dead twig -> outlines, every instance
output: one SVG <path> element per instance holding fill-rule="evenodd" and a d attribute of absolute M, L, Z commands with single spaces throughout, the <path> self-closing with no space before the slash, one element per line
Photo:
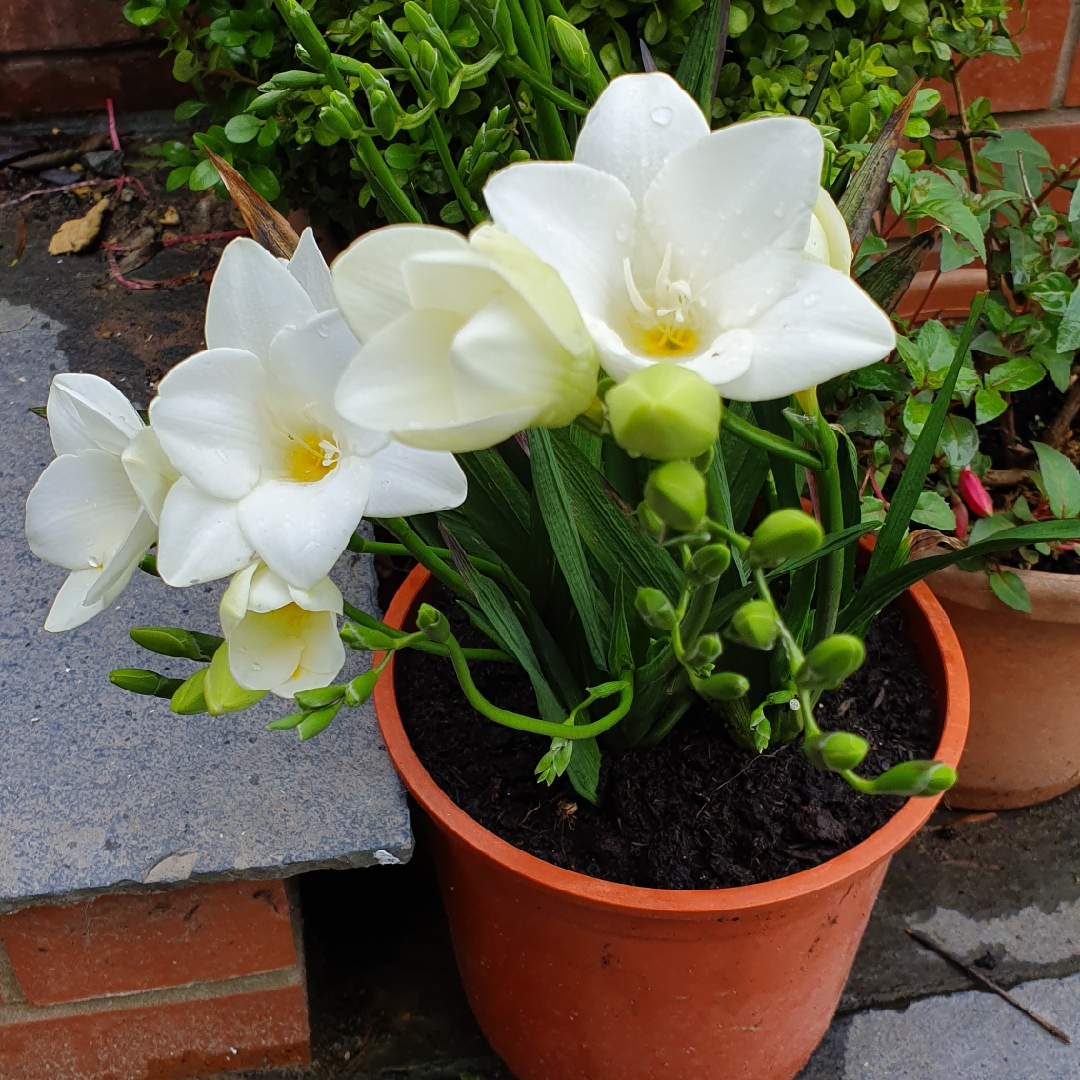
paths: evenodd
<path fill-rule="evenodd" d="M 226 231 L 213 232 L 175 237 L 171 237 L 158 241 L 162 247 L 174 246 L 187 243 L 206 242 L 223 239 L 231 239 L 250 234 L 246 228 Z M 105 243 L 101 245 L 103 250 L 122 253 L 139 250 L 145 245 L 140 244 L 123 246 Z"/>
<path fill-rule="evenodd" d="M 1080 411 L 1080 378 L 1070 386 L 1065 396 L 1060 409 L 1046 430 L 1043 440 L 1047 445 L 1059 450 L 1068 438 L 1073 420 Z"/>
<path fill-rule="evenodd" d="M 962 970 L 972 978 L 999 996 L 1015 1008 L 1026 1015 L 1065 1044 L 1071 1044 L 1070 1036 L 1049 1021 L 1024 1005 L 1017 999 L 971 965 L 967 964 L 926 935 L 919 931 L 909 927 L 906 932 L 918 942 Z"/>
<path fill-rule="evenodd" d="M 5 209 L 23 202 L 35 196 L 66 192 L 81 188 L 86 188 L 94 186 L 114 185 L 118 182 L 113 179 L 100 179 L 96 180 L 90 179 L 66 185 L 34 190 L 0 204 L 0 209 Z"/>

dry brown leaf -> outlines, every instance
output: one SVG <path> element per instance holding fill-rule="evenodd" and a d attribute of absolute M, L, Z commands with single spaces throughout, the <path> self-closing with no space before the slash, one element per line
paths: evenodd
<path fill-rule="evenodd" d="M 299 237 L 289 224 L 286 218 L 276 211 L 267 200 L 252 188 L 240 173 L 219 156 L 208 149 L 204 148 L 237 206 L 245 224 L 254 239 L 276 256 L 291 258 L 299 241 Z"/>
<path fill-rule="evenodd" d="M 179 213 L 174 206 L 169 206 L 158 220 L 159 224 L 165 226 L 175 226 L 179 225 L 181 221 Z"/>
<path fill-rule="evenodd" d="M 89 247 L 96 239 L 101 229 L 104 215 L 109 205 L 109 200 L 104 198 L 96 204 L 82 217 L 64 222 L 50 240 L 48 251 L 50 255 L 56 256 L 77 253 Z"/>

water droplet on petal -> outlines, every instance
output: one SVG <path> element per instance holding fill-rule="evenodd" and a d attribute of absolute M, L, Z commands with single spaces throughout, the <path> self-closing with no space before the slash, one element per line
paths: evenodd
<path fill-rule="evenodd" d="M 661 126 L 665 126 L 669 125 L 673 117 L 673 109 L 666 107 L 659 107 L 652 110 L 651 117 L 654 122 Z"/>
<path fill-rule="evenodd" d="M 774 209 L 773 213 L 776 218 L 781 218 L 784 216 L 786 208 L 784 203 L 780 202 Z"/>
<path fill-rule="evenodd" d="M 641 168 L 648 168 L 650 164 L 650 160 L 647 156 L 643 156 L 640 160 L 640 164 Z"/>
<path fill-rule="evenodd" d="M 815 306 L 821 301 L 821 294 L 817 292 L 808 292 L 803 298 L 804 307 L 810 308 Z"/>
<path fill-rule="evenodd" d="M 629 227 L 625 224 L 620 224 L 615 231 L 615 238 L 617 242 L 624 243 L 629 239 L 630 233 Z"/>

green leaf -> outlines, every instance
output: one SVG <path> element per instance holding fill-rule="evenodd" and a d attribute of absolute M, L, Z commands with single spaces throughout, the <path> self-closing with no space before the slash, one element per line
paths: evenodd
<path fill-rule="evenodd" d="M 1073 541 L 1080 538 L 1080 520 L 1070 519 L 1035 523 L 1007 530 L 964 548 L 939 555 L 922 558 L 880 574 L 871 583 L 867 578 L 853 603 L 839 614 L 837 632 L 858 632 L 870 622 L 878 612 L 913 584 L 938 570 L 968 559 L 993 555 L 1030 544 Z M 879 533 L 878 546 L 882 543 Z"/>
<path fill-rule="evenodd" d="M 859 432 L 870 435 L 885 435 L 887 430 L 882 402 L 872 394 L 864 393 L 859 395 L 855 402 L 842 412 L 839 417 L 839 422 L 847 432 Z"/>
<path fill-rule="evenodd" d="M 1076 288 L 1072 293 L 1058 329 L 1055 347 L 1058 353 L 1073 351 L 1080 347 L 1080 288 Z"/>
<path fill-rule="evenodd" d="M 987 293 L 978 293 L 975 298 L 968 319 L 956 348 L 952 362 L 901 477 L 891 502 L 890 510 L 880 532 L 865 576 L 863 589 L 849 608 L 859 604 L 862 594 L 875 579 L 884 575 L 895 559 L 921 492 L 936 450 L 954 387 L 987 298 Z"/>
<path fill-rule="evenodd" d="M 949 230 L 957 233 L 972 244 L 980 258 L 985 259 L 986 253 L 982 227 L 972 212 L 962 201 L 960 191 L 943 176 L 936 173 L 919 173 L 927 192 L 915 204 L 916 210 L 938 221 Z"/>
<path fill-rule="evenodd" d="M 475 529 L 523 580 L 528 579 L 531 523 L 530 496 L 514 473 L 495 448 L 456 455 L 468 481 L 468 497 L 460 509 Z"/>
<path fill-rule="evenodd" d="M 448 202 L 441 207 L 440 212 L 440 219 L 446 224 L 457 224 L 465 219 L 464 211 L 459 203 L 456 199 Z"/>
<path fill-rule="evenodd" d="M 597 790 L 601 760 L 601 754 L 597 740 L 594 738 L 571 740 L 572 749 L 570 760 L 566 769 L 566 774 L 575 791 L 592 804 L 597 803 Z"/>
<path fill-rule="evenodd" d="M 1036 441 L 1032 443 L 1037 455 L 1045 494 L 1053 514 L 1058 518 L 1073 518 L 1080 514 L 1080 474 L 1070 459 L 1042 442 Z"/>
<path fill-rule="evenodd" d="M 252 56 L 257 59 L 263 59 L 270 55 L 274 45 L 275 37 L 273 29 L 268 29 L 259 33 L 251 43 L 249 49 Z"/>
<path fill-rule="evenodd" d="M 941 495 L 932 491 L 924 491 L 920 494 L 911 520 L 946 533 L 954 530 L 956 526 L 954 513 L 949 505 Z"/>
<path fill-rule="evenodd" d="M 198 66 L 193 53 L 188 48 L 178 52 L 173 62 L 173 76 L 178 82 L 185 83 L 190 81 L 198 72 Z"/>
<path fill-rule="evenodd" d="M 232 117 L 225 125 L 225 133 L 230 142 L 237 144 L 243 144 L 249 142 L 258 135 L 262 125 L 260 121 L 253 116 L 241 113 Z"/>
<path fill-rule="evenodd" d="M 194 116 L 203 109 L 206 108 L 208 103 L 196 100 L 189 100 L 179 104 L 174 111 L 174 119 L 179 122 L 186 121 Z"/>
<path fill-rule="evenodd" d="M 1045 375 L 1045 370 L 1041 364 L 1029 357 L 1017 357 L 991 368 L 984 376 L 984 382 L 987 388 L 1007 392 L 1024 390 L 1038 383 Z"/>
<path fill-rule="evenodd" d="M 1042 343 L 1032 348 L 1031 356 L 1045 366 L 1056 389 L 1063 394 L 1069 388 L 1074 351 L 1059 352 L 1048 344 Z"/>
<path fill-rule="evenodd" d="M 554 456 L 549 432 L 541 427 L 528 430 L 533 487 L 556 559 L 567 583 L 584 630 L 591 657 L 598 668 L 605 669 L 607 657 L 596 607 L 594 586 L 559 465 Z"/>
<path fill-rule="evenodd" d="M 853 386 L 860 389 L 898 394 L 906 392 L 910 389 L 910 383 L 904 372 L 893 365 L 883 361 L 855 371 L 851 374 L 850 379 Z"/>
<path fill-rule="evenodd" d="M 175 190 L 187 183 L 193 170 L 192 166 L 181 166 L 170 171 L 166 181 L 166 190 L 170 192 Z"/>
<path fill-rule="evenodd" d="M 419 159 L 418 151 L 413 146 L 402 143 L 392 143 L 384 150 L 384 156 L 388 165 L 393 169 L 407 171 L 415 167 Z"/>
<path fill-rule="evenodd" d="M 163 11 L 157 6 L 148 6 L 140 0 L 129 0 L 129 3 L 125 4 L 122 10 L 126 19 L 134 25 L 141 27 L 150 26 L 164 17 Z"/>
<path fill-rule="evenodd" d="M 628 581 L 634 587 L 656 587 L 670 597 L 678 597 L 681 587 L 681 575 L 672 558 L 638 527 L 628 509 L 620 506 L 614 493 L 564 431 L 551 431 L 552 447 L 561 471 L 577 528 L 586 548 L 614 582 L 622 566 Z"/>
<path fill-rule="evenodd" d="M 271 203 L 278 198 L 281 192 L 280 183 L 275 173 L 267 165 L 251 165 L 244 172 L 245 178 L 255 190 Z"/>
<path fill-rule="evenodd" d="M 988 579 L 991 589 L 1000 600 L 1015 610 L 1031 613 L 1031 602 L 1023 581 L 1018 574 L 1011 570 L 990 570 L 988 574 Z"/>
<path fill-rule="evenodd" d="M 987 330 L 982 332 L 972 341 L 971 349 L 989 355 L 999 356 L 1012 359 L 1013 354 L 1002 344 L 997 334 L 992 331 Z"/>
<path fill-rule="evenodd" d="M 968 538 L 969 545 L 978 543 L 1000 532 L 1017 527 L 1014 523 L 1001 514 L 994 514 L 990 516 L 976 519 Z"/>
<path fill-rule="evenodd" d="M 972 248 L 959 244 L 951 232 L 942 229 L 941 236 L 940 267 L 943 272 L 948 272 L 969 264 L 977 258 L 977 253 Z M 925 120 L 920 122 L 926 124 Z"/>
<path fill-rule="evenodd" d="M 189 188 L 193 191 L 205 190 L 212 187 L 220 181 L 220 176 L 210 159 L 205 159 L 192 169 L 188 181 Z"/>
<path fill-rule="evenodd" d="M 939 441 L 939 451 L 944 455 L 949 466 L 956 473 L 970 463 L 978 449 L 979 437 L 974 423 L 965 417 L 950 413 L 944 421 Z"/>
<path fill-rule="evenodd" d="M 1002 166 L 1004 187 L 1008 190 L 1022 193 L 1023 187 L 1020 172 L 1020 161 L 1022 158 L 1024 175 L 1032 192 L 1037 193 L 1043 188 L 1040 168 L 1052 168 L 1052 163 L 1049 153 L 1029 132 L 1021 129 L 1008 129 L 995 133 L 996 137 L 988 140 L 978 152 L 978 157 Z"/>
<path fill-rule="evenodd" d="M 908 434 L 913 440 L 919 437 L 931 412 L 932 403 L 921 401 L 914 397 L 909 397 L 905 403 L 903 414 L 904 427 Z"/>
<path fill-rule="evenodd" d="M 979 425 L 984 424 L 1002 414 L 1008 408 L 1008 404 L 997 389 L 981 389 L 976 392 L 974 397 L 976 409 L 975 423 Z"/>

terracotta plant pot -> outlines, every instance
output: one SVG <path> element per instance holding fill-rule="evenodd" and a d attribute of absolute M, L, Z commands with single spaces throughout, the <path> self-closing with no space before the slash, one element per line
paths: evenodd
<path fill-rule="evenodd" d="M 1031 598 L 1032 613 L 1013 611 L 994 596 L 985 577 L 951 567 L 929 576 L 928 583 L 948 614 L 963 650 L 971 681 L 971 727 L 960 764 L 958 784 L 947 794 L 949 805 L 969 809 L 1001 809 L 1028 806 L 1053 798 L 1080 783 L 1080 613 L 1080 576 L 1018 570 Z"/>
<path fill-rule="evenodd" d="M 407 787 L 431 820 L 430 832 L 457 959 L 470 1004 L 491 1045 L 520 1080 L 789 1080 L 803 1066 L 829 1024 L 891 856 L 927 820 L 938 799 L 912 799 L 881 829 L 854 848 L 819 866 L 773 882 L 729 889 L 692 891 L 657 890 L 614 884 L 556 867 L 511 846 L 472 820 L 437 787 L 409 745 L 397 707 L 391 667 L 375 692 L 376 713 L 390 754 Z M 967 728 L 967 680 L 962 655 L 945 614 L 925 585 L 915 586 L 902 600 L 911 631 L 938 695 L 943 729 L 937 757 L 956 766 Z M 408 622 L 429 575 L 417 567 L 397 593 L 386 618 L 395 627 Z"/>

